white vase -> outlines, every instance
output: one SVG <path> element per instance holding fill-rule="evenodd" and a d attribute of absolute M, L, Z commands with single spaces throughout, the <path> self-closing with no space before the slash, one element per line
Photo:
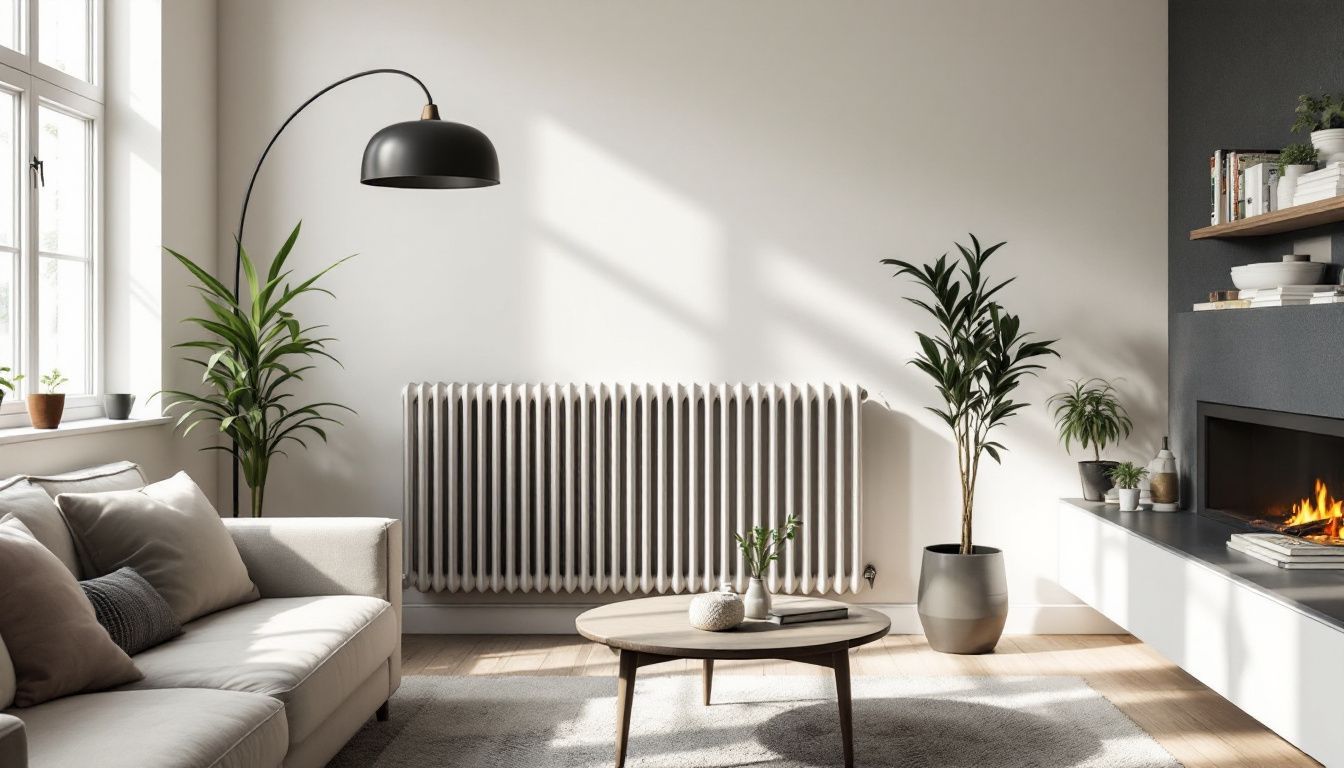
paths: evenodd
<path fill-rule="evenodd" d="M 1119 511 L 1137 511 L 1139 507 L 1140 490 L 1137 488 L 1123 488 L 1118 490 Z"/>
<path fill-rule="evenodd" d="M 753 619 L 769 619 L 771 606 L 771 597 L 761 578 L 752 577 L 744 599 L 745 617 Z"/>
<path fill-rule="evenodd" d="M 1276 210 L 1282 210 L 1292 206 L 1294 194 L 1298 179 L 1303 174 L 1312 172 L 1316 169 L 1314 165 L 1303 164 L 1285 166 L 1277 187 L 1277 205 Z"/>
<path fill-rule="evenodd" d="M 1312 145 L 1318 150 L 1318 162 L 1322 168 L 1338 162 L 1344 162 L 1344 128 L 1331 128 L 1312 132 L 1310 136 Z"/>

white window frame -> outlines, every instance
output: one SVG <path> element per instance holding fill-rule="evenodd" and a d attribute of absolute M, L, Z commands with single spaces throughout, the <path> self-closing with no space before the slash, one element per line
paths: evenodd
<path fill-rule="evenodd" d="M 0 428 L 27 426 L 23 395 L 40 391 L 37 344 L 38 314 L 38 207 L 27 161 L 38 154 L 36 143 L 39 106 L 46 106 L 89 121 L 89 204 L 85 246 L 90 262 L 87 284 L 86 361 L 91 392 L 68 396 L 63 422 L 104 416 L 100 398 L 104 388 L 104 215 L 103 188 L 104 150 L 103 89 L 104 0 L 89 0 L 92 30 L 89 55 L 92 83 L 86 82 L 39 62 L 38 0 L 21 1 L 27 39 L 22 53 L 0 45 L 0 87 L 20 95 L 16 158 L 15 199 L 19 201 L 19 267 L 16 346 L 14 362 L 25 376 L 14 398 L 6 398 L 0 408 Z"/>

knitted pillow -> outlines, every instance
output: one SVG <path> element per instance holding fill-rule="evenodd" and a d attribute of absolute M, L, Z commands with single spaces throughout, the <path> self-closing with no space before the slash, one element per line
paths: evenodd
<path fill-rule="evenodd" d="M 167 602 L 153 587 L 131 568 L 123 567 L 108 575 L 80 582 L 81 587 L 93 606 L 98 622 L 107 630 L 113 641 L 129 655 L 133 655 L 180 635 L 182 628 Z"/>

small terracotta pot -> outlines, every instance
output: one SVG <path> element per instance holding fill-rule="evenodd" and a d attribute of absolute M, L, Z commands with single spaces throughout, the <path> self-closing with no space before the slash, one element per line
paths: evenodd
<path fill-rule="evenodd" d="M 65 394 L 29 394 L 27 398 L 27 406 L 32 426 L 38 429 L 55 429 L 60 425 L 65 403 Z"/>

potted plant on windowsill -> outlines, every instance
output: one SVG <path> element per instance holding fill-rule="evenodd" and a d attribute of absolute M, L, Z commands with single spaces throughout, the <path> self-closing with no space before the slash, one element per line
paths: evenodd
<path fill-rule="evenodd" d="M 770 564 L 778 559 L 779 549 L 786 542 L 794 539 L 801 522 L 791 514 L 786 519 L 783 528 L 772 529 L 756 525 L 745 538 L 740 534 L 734 534 L 750 576 L 750 582 L 744 601 L 746 618 L 761 619 L 769 618 L 771 610 L 771 598 L 763 580 Z"/>
<path fill-rule="evenodd" d="M 32 393 L 27 396 L 27 407 L 32 426 L 37 429 L 54 429 L 58 427 L 62 419 L 65 402 L 65 394 L 58 393 L 58 389 L 68 382 L 68 378 L 62 375 L 57 368 L 39 377 L 39 382 L 46 391 L 41 393 Z"/>
<path fill-rule="evenodd" d="M 0 405 L 3 405 L 6 392 L 12 394 L 16 394 L 16 386 L 25 377 L 21 374 L 12 374 L 11 368 L 4 366 L 0 366 Z"/>
<path fill-rule="evenodd" d="M 1005 243 L 984 248 L 973 234 L 971 248 L 957 244 L 961 261 L 949 263 L 945 254 L 929 265 L 920 266 L 891 258 L 881 262 L 898 267 L 897 276 L 908 276 L 927 291 L 929 299 L 907 298 L 936 319 L 939 331 L 933 335 L 916 332 L 921 350 L 911 362 L 932 379 L 944 403 L 941 408 L 929 408 L 952 432 L 957 453 L 961 501 L 961 543 L 931 545 L 924 549 L 918 592 L 918 612 L 931 648 L 948 653 L 984 653 L 994 649 L 1006 623 L 1008 601 L 1003 552 L 997 548 L 973 544 L 972 531 L 976 486 L 982 455 L 1000 463 L 1005 446 L 989 439 L 992 431 L 1028 404 L 1010 399 L 1023 377 L 1044 368 L 1031 360 L 1056 353 L 1053 340 L 1029 340 L 1031 334 L 1022 330 L 1019 318 L 1006 312 L 994 297 L 1013 279 L 997 283 L 988 280 L 983 271 L 986 260 Z"/>
<path fill-rule="evenodd" d="M 1278 158 L 1279 178 L 1276 197 L 1277 209 L 1281 210 L 1292 206 L 1298 177 L 1315 170 L 1319 150 L 1307 144 L 1295 143 L 1282 149 Z"/>
<path fill-rule="evenodd" d="M 1109 472 L 1109 476 L 1114 482 L 1118 490 L 1119 511 L 1137 511 L 1139 507 L 1139 500 L 1140 494 L 1139 483 L 1148 476 L 1148 470 L 1129 462 L 1123 462 L 1113 467 Z"/>
<path fill-rule="evenodd" d="M 1113 485 L 1109 473 L 1116 466 L 1116 462 L 1102 460 L 1099 455 L 1106 446 L 1128 436 L 1132 429 L 1132 423 L 1112 384 L 1102 379 L 1093 378 L 1085 381 L 1070 381 L 1070 390 L 1053 395 L 1047 402 L 1053 409 L 1056 428 L 1067 452 L 1071 450 L 1071 444 L 1075 441 L 1084 449 L 1093 448 L 1094 460 L 1078 462 L 1084 500 L 1101 501 Z"/>
<path fill-rule="evenodd" d="M 1344 160 L 1344 98 L 1323 94 L 1317 95 L 1301 94 L 1295 109 L 1295 121 L 1291 128 L 1294 133 L 1308 132 L 1313 146 L 1318 150 L 1320 165 L 1324 167 Z"/>

